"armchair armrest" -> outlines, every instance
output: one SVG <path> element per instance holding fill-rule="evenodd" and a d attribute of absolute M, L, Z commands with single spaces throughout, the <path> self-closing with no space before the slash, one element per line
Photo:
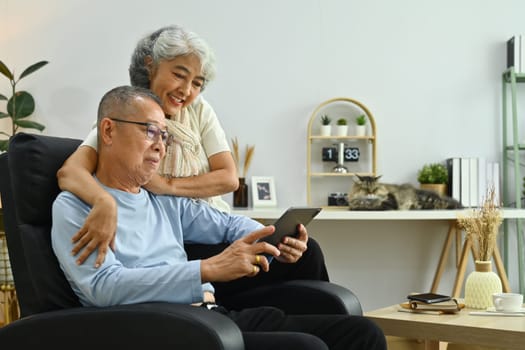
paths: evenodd
<path fill-rule="evenodd" d="M 222 314 L 194 306 L 162 303 L 145 303 L 102 308 L 75 308 L 41 313 L 17 320 L 0 329 L 0 343 L 7 348 L 26 348 L 30 345 L 46 348 L 46 344 L 55 347 L 59 344 L 68 344 L 73 347 L 77 345 L 99 348 L 103 339 L 106 343 L 122 346 L 128 349 L 169 348 L 174 349 L 227 349 L 244 350 L 244 344 L 241 332 L 235 323 Z"/>
<path fill-rule="evenodd" d="M 276 284 L 266 287 L 261 287 L 238 294 L 221 302 L 226 307 L 233 310 L 264 305 L 277 307 L 285 311 L 290 314 L 324 314 L 322 313 L 361 315 L 363 314 L 361 305 L 356 295 L 348 289 L 334 283 L 324 281 L 310 280 L 292 280 L 280 284 Z"/>

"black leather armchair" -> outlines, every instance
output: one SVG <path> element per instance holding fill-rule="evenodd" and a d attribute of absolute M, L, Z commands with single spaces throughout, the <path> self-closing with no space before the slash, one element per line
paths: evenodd
<path fill-rule="evenodd" d="M 174 349 L 244 349 L 242 334 L 235 324 L 222 314 L 187 305 L 163 303 L 148 303 L 99 308 L 81 306 L 65 278 L 52 251 L 50 236 L 52 203 L 59 191 L 56 176 L 57 171 L 64 161 L 80 144 L 81 140 L 24 133 L 19 133 L 10 139 L 9 152 L 0 155 L 0 188 L 8 248 L 21 314 L 20 319 L 0 328 L 0 342 L 3 348 L 24 348 L 29 345 L 54 346 L 61 344 L 101 347 L 118 344 L 130 349 L 139 349 L 159 347 Z M 316 281 L 291 281 L 274 286 L 259 288 L 244 292 L 238 296 L 238 307 L 261 305 L 277 305 L 289 313 L 339 313 L 362 314 L 361 306 L 353 293 L 347 289 L 332 283 Z"/>

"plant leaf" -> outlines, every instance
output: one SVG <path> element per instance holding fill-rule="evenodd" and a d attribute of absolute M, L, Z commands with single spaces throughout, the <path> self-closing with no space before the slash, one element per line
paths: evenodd
<path fill-rule="evenodd" d="M 10 117 L 9 114 L 2 112 L 0 112 L 0 119 L 8 117 Z"/>
<path fill-rule="evenodd" d="M 0 60 L 0 73 L 1 73 L 5 76 L 10 80 L 14 80 L 14 76 L 4 63 Z"/>
<path fill-rule="evenodd" d="M 0 151 L 6 151 L 8 147 L 8 144 L 9 140 L 0 140 Z"/>
<path fill-rule="evenodd" d="M 35 102 L 32 96 L 28 92 L 24 91 L 20 91 L 10 98 L 7 104 L 7 111 L 13 118 L 15 120 L 27 117 L 33 113 L 35 109 Z"/>
<path fill-rule="evenodd" d="M 25 120 L 15 120 L 14 123 L 16 125 L 23 128 L 32 129 L 36 129 L 40 131 L 43 131 L 45 128 L 45 126 L 39 123 L 33 121 Z"/>
<path fill-rule="evenodd" d="M 1 94 L 0 95 L 0 100 L 7 100 L 7 97 Z"/>
<path fill-rule="evenodd" d="M 40 61 L 30 66 L 23 71 L 19 78 L 19 80 L 28 75 L 32 73 L 49 63 L 48 61 Z"/>

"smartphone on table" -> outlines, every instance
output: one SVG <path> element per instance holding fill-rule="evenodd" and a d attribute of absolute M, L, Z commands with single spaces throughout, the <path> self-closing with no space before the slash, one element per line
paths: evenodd
<path fill-rule="evenodd" d="M 298 235 L 297 227 L 300 223 L 306 226 L 315 217 L 321 212 L 322 208 L 314 207 L 289 207 L 273 225 L 275 226 L 275 231 L 272 235 L 264 237 L 261 240 L 276 246 L 282 241 L 283 237 L 288 236 L 294 237 Z"/>

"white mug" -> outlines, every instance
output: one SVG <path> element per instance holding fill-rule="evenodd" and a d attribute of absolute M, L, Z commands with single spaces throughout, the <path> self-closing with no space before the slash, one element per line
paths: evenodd
<path fill-rule="evenodd" d="M 514 312 L 522 310 L 523 299 L 523 295 L 516 293 L 494 293 L 492 297 L 493 297 L 493 303 L 495 307 L 496 311 L 510 312 Z"/>

